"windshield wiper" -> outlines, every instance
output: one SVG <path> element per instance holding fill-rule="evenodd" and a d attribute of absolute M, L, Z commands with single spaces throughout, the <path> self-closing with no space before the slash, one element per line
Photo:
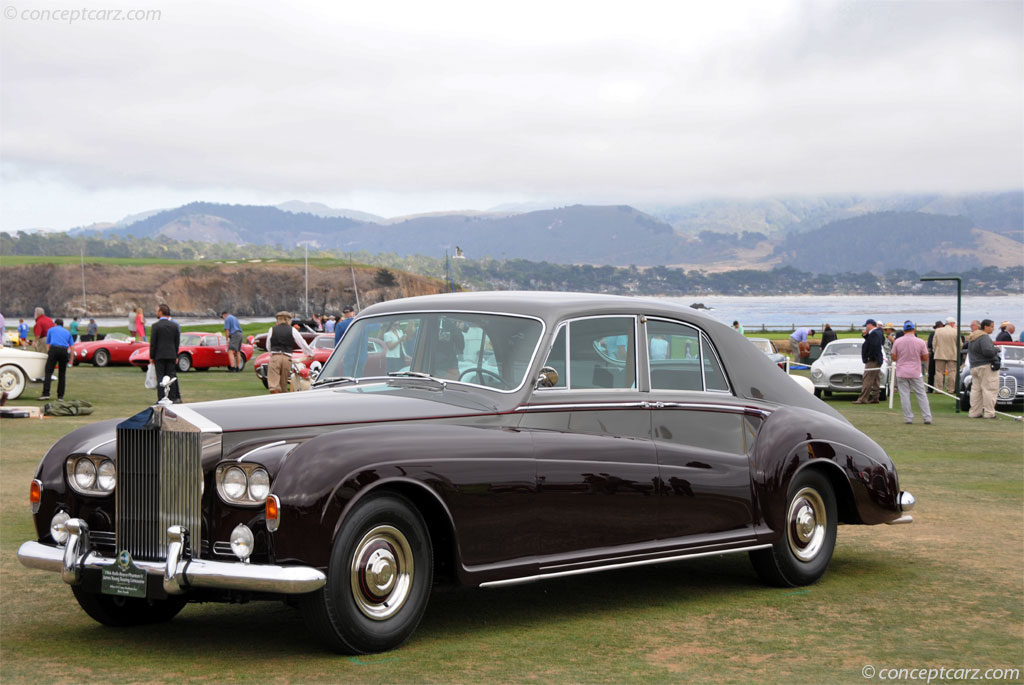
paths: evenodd
<path fill-rule="evenodd" d="M 333 383 L 346 382 L 359 383 L 359 379 L 354 377 L 346 376 L 338 376 L 334 377 L 317 379 L 315 386 L 325 385 Z"/>
<path fill-rule="evenodd" d="M 415 371 L 396 371 L 394 372 L 389 372 L 387 375 L 393 379 L 402 378 L 408 378 L 434 381 L 440 385 L 442 389 L 446 389 L 447 383 L 445 380 L 439 379 L 427 373 Z"/>

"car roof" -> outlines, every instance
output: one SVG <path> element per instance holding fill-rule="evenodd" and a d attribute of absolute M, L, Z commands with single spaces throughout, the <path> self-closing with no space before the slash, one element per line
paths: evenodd
<path fill-rule="evenodd" d="M 368 316 L 409 311 L 455 311 L 464 310 L 515 314 L 538 317 L 550 322 L 569 317 L 621 313 L 625 312 L 667 316 L 695 321 L 720 323 L 711 317 L 688 307 L 659 300 L 623 296 L 572 292 L 524 291 L 488 291 L 484 292 L 454 293 L 422 296 L 389 301 L 373 305 L 363 310 L 359 316 Z"/>

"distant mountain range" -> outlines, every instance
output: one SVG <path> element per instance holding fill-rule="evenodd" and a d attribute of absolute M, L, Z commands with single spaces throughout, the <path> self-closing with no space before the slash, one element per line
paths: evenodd
<path fill-rule="evenodd" d="M 645 211 L 629 206 L 596 206 L 578 205 L 516 213 L 514 206 L 486 212 L 435 213 L 394 219 L 312 203 L 289 202 L 276 206 L 231 205 L 200 202 L 131 217 L 136 220 L 76 229 L 72 233 L 128 236 L 242 244 L 293 246 L 308 242 L 312 247 L 349 252 L 392 253 L 402 256 L 454 254 L 457 246 L 474 259 L 520 259 L 568 264 L 660 266 L 666 265 L 715 270 L 792 265 L 804 270 L 827 272 L 911 268 L 920 270 L 1024 265 L 1024 192 L 950 196 L 896 196 L 889 198 L 829 198 L 738 202 L 718 201 Z"/>

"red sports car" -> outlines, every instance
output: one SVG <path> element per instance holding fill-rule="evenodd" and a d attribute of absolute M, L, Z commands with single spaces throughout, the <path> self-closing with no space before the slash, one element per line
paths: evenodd
<path fill-rule="evenodd" d="M 212 333 L 186 332 L 181 334 L 177 360 L 177 367 L 180 372 L 185 372 L 191 369 L 204 370 L 214 367 L 229 367 L 229 362 L 227 341 L 223 335 Z M 145 369 L 150 362 L 148 344 L 146 348 L 138 350 L 130 356 L 130 363 Z M 244 342 L 241 347 L 243 358 L 243 367 L 253 354 L 253 345 Z"/>
<path fill-rule="evenodd" d="M 301 350 L 297 349 L 292 352 L 292 364 L 305 364 L 315 378 L 334 349 L 334 333 L 317 335 L 312 341 L 308 341 L 314 352 L 312 360 Z M 384 375 L 386 371 L 385 348 L 382 340 L 370 337 L 367 343 L 367 368 L 378 375 Z M 254 370 L 266 388 L 267 384 L 267 369 L 270 353 L 266 352 L 254 360 Z"/>
<path fill-rule="evenodd" d="M 140 349 L 148 350 L 149 343 L 138 341 L 134 338 L 120 333 L 110 333 L 100 340 L 76 343 L 73 348 L 73 365 L 89 362 L 100 368 L 113 364 L 130 364 L 129 360 L 132 353 Z"/>

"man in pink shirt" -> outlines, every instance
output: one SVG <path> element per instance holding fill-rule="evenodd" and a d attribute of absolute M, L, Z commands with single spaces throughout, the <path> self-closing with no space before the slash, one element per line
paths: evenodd
<path fill-rule="evenodd" d="M 928 362 L 929 355 L 925 341 L 917 337 L 914 322 L 907 320 L 903 326 L 904 334 L 894 341 L 891 352 L 895 365 L 895 374 L 901 407 L 905 423 L 909 424 L 913 422 L 913 414 L 910 396 L 911 392 L 916 396 L 925 424 L 932 424 L 932 417 L 922 374 L 922 364 Z"/>

